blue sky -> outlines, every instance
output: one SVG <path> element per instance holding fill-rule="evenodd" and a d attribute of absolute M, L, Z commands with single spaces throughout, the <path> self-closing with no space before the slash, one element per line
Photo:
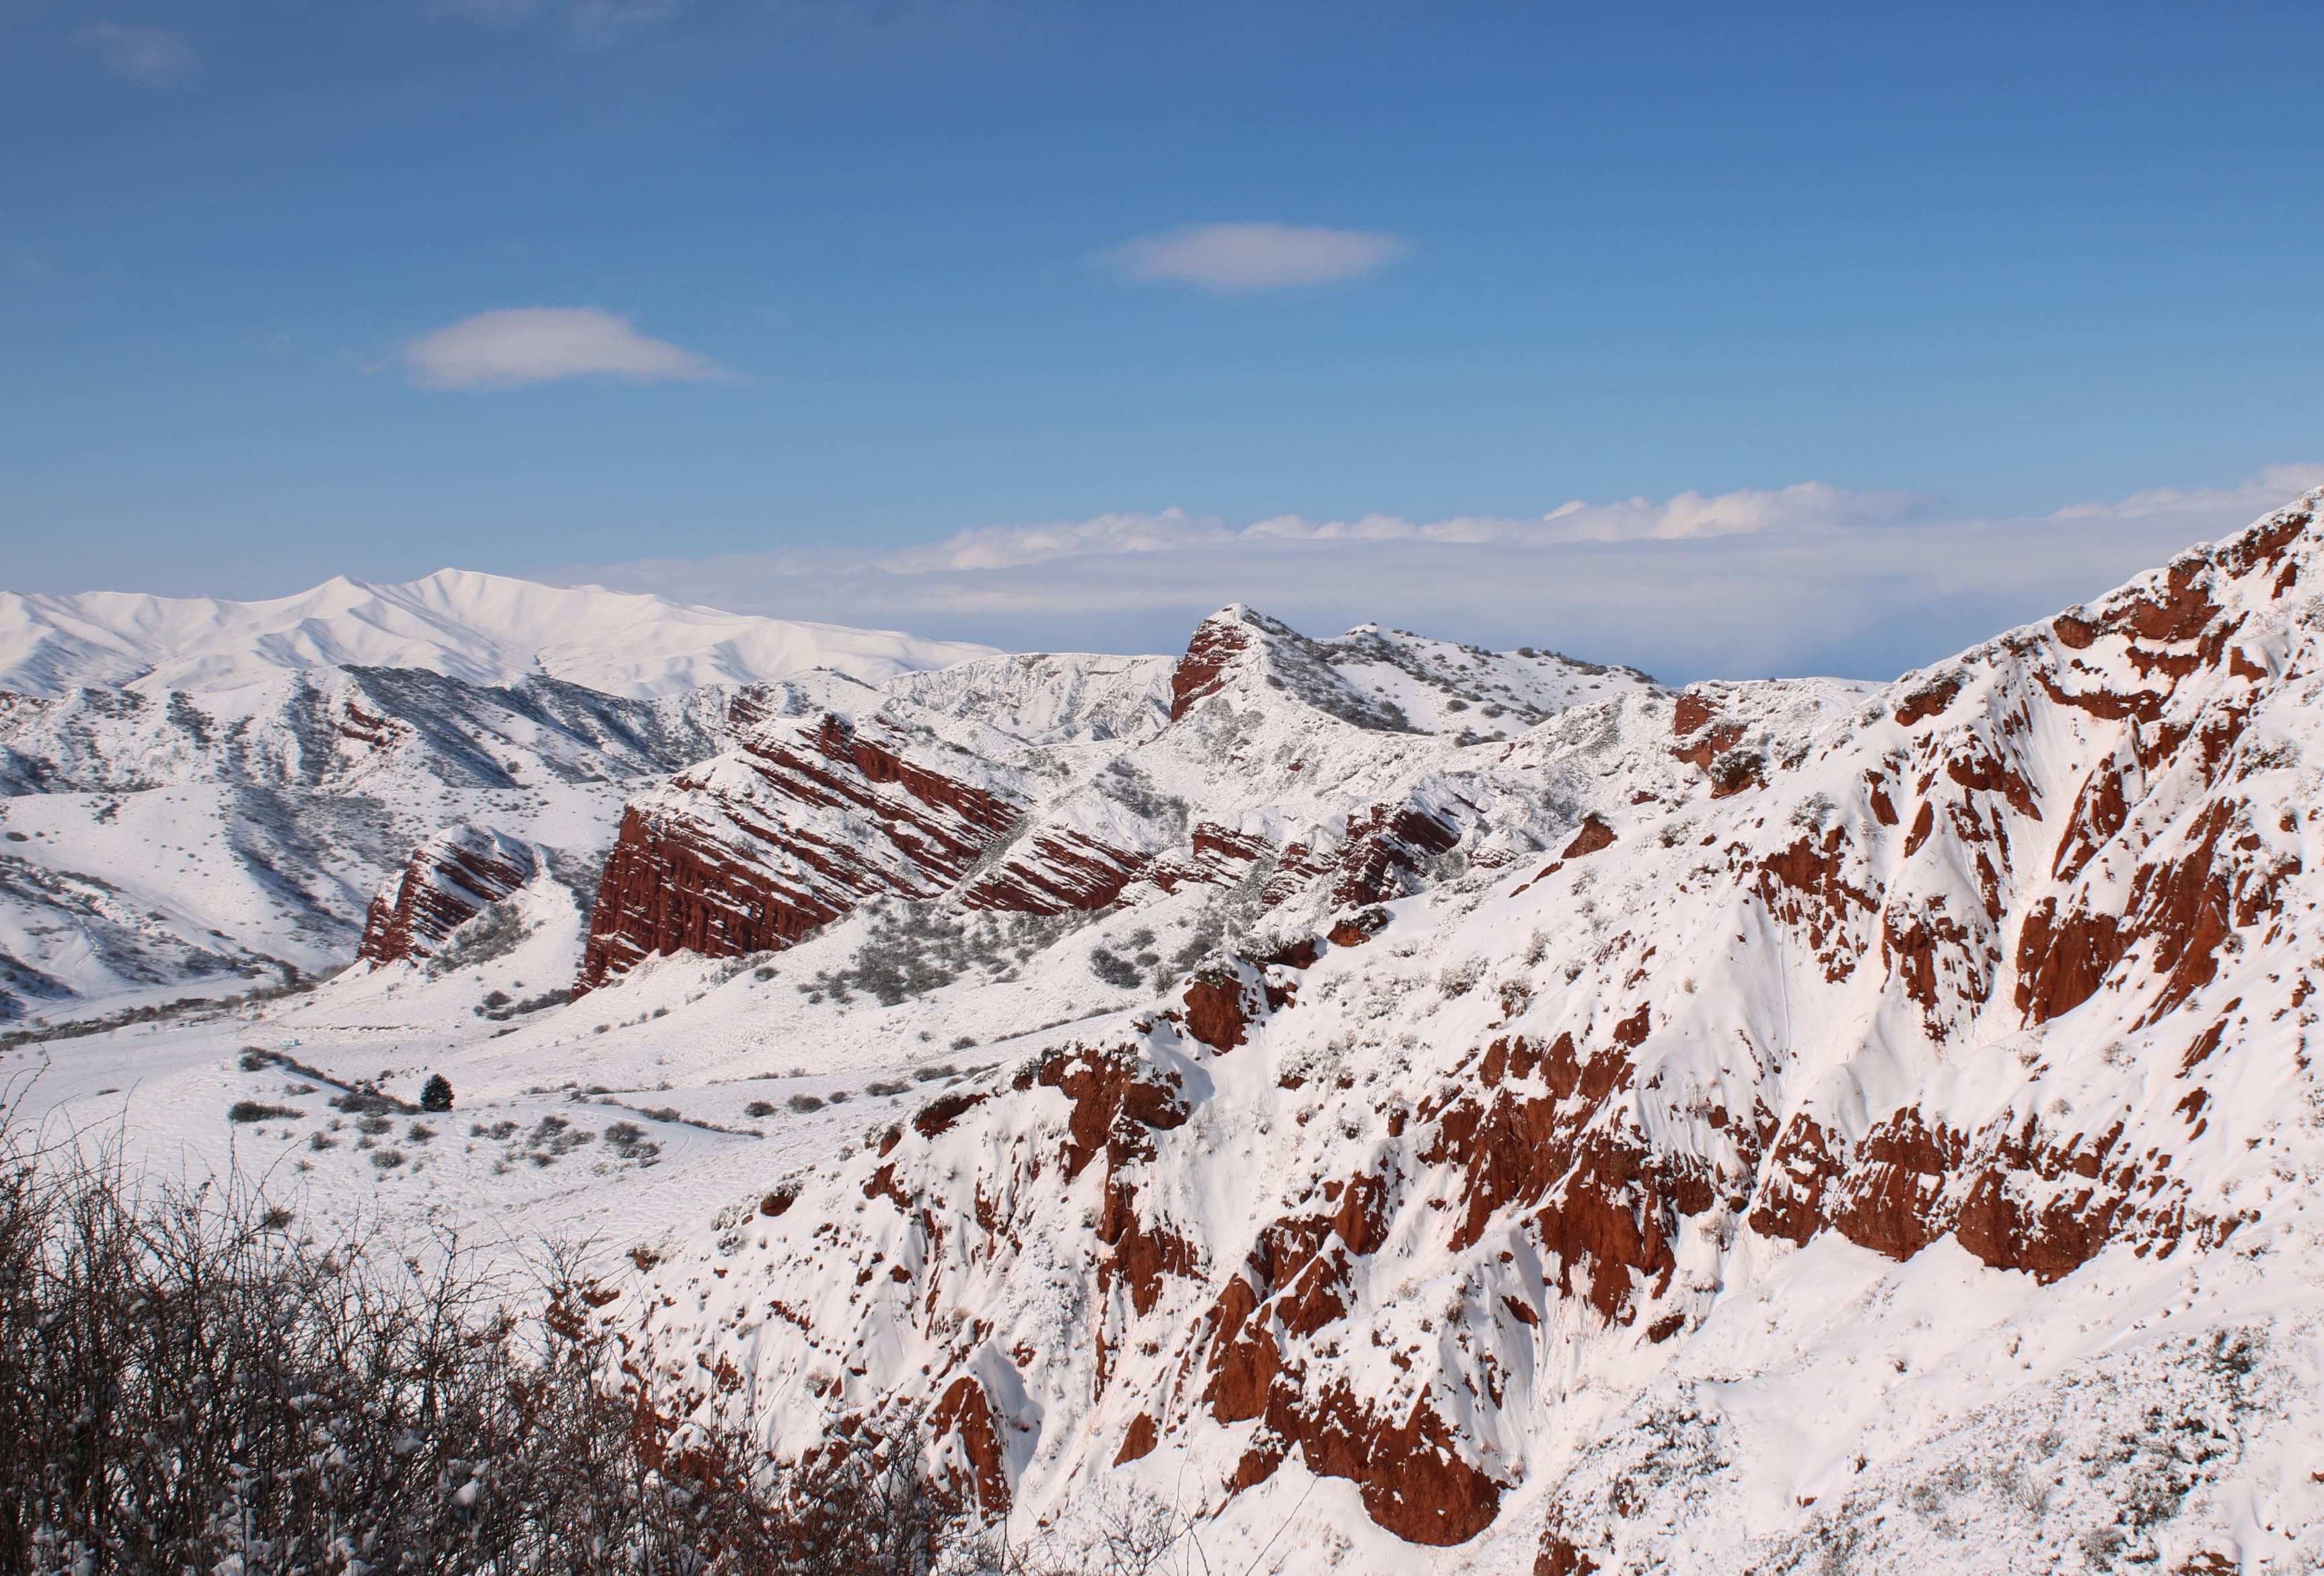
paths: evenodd
<path fill-rule="evenodd" d="M 1373 616 L 1477 638 L 1567 645 L 1684 672 L 1897 668 L 2104 585 L 2308 477 L 2319 441 L 2324 124 L 2301 71 L 2324 42 L 2318 7 L 1087 5 L 790 0 L 0 0 L 0 586 L 280 594 L 336 573 L 401 579 L 446 565 L 661 588 L 705 601 L 1021 643 L 1167 646 L 1189 613 L 1234 596 L 1326 622 Z M 1519 521 L 1509 530 L 1342 530 L 1289 559 L 1245 529 L 1286 515 L 1308 523 Z M 1809 584 L 1781 639 L 1713 610 L 1751 576 Z M 1526 526 L 1573 500 L 1599 510 L 1587 543 Z M 1739 497 L 1703 530 L 1669 499 Z M 1997 558 L 1963 588 L 1959 557 Z"/>

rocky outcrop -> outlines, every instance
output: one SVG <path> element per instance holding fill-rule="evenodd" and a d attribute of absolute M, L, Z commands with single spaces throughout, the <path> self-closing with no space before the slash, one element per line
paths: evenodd
<path fill-rule="evenodd" d="M 668 788 L 627 807 L 598 889 L 578 986 L 590 989 L 650 954 L 686 951 L 721 957 L 781 948 L 874 896 L 928 899 L 950 889 L 1018 818 L 1026 801 L 1016 774 L 963 755 L 956 760 L 877 714 L 862 721 L 826 712 L 806 723 L 770 725 L 737 751 L 675 778 Z"/>
<path fill-rule="evenodd" d="M 376 965 L 433 957 L 454 931 L 531 880 L 540 871 L 540 860 L 530 845 L 489 828 L 464 825 L 438 833 L 413 852 L 401 879 L 372 899 L 357 957 Z"/>
<path fill-rule="evenodd" d="M 1579 827 L 1537 799 L 1522 768 L 1429 739 L 1396 705 L 1359 680 L 1383 668 L 1402 684 L 1416 669 L 1463 710 L 1548 715 L 1554 684 L 1610 686 L 1626 694 L 1654 693 L 1644 676 L 1535 654 L 1499 669 L 1495 655 L 1370 631 L 1320 643 L 1251 611 L 1231 607 L 1200 624 L 1173 671 L 1167 723 L 1109 752 L 1111 730 L 1058 728 L 1071 742 L 1031 743 L 973 720 L 986 714 L 1057 721 L 1074 708 L 1038 703 L 1016 668 L 983 663 L 982 677 L 925 675 L 910 682 L 912 693 L 953 697 L 972 717 L 945 716 L 893 697 L 873 711 L 771 719 L 725 755 L 687 770 L 627 806 L 597 894 L 578 990 L 595 989 L 656 953 L 732 956 L 787 947 L 878 897 L 943 902 L 965 911 L 1053 916 L 1154 902 L 1191 886 L 1229 889 L 1255 880 L 1260 907 L 1364 908 L 1422 890 L 1455 849 L 1490 869 L 1575 835 L 1593 849 L 1613 834 L 1600 819 Z M 1266 770 L 1241 770 L 1259 739 L 1271 739 Z"/>
<path fill-rule="evenodd" d="M 1805 681 L 1620 694 L 1489 751 L 1334 714 L 1293 694 L 1322 660 L 1240 610 L 1207 622 L 1180 666 L 1176 717 L 1112 774 L 1046 788 L 1037 763 L 1010 763 L 1020 815 L 966 865 L 953 891 L 1086 910 L 1112 945 L 1139 923 L 1185 925 L 1197 963 L 1131 1004 L 1012 1037 L 1007 1059 L 831 1167 L 685 1285 L 706 1342 L 746 1327 L 761 1392 L 816 1416 L 885 1405 L 938 1409 L 942 1452 L 984 1502 L 1055 1516 L 1119 1471 L 1209 1524 L 1263 1498 L 1269 1523 L 1322 1481 L 1384 1537 L 1448 1547 L 1506 1525 L 1519 1486 L 1558 1519 L 1524 1531 L 1549 1572 L 1651 1569 L 1621 1525 L 1654 1485 L 1635 1472 L 1592 1520 L 1542 1477 L 1578 1470 L 1567 1429 L 1629 1427 L 1611 1385 L 1660 1406 L 1665 1359 L 1719 1324 L 1707 1368 L 1747 1385 L 1757 1323 L 1822 1296 L 1823 1283 L 1919 1259 L 1914 1296 L 1961 1278 L 2015 1309 L 2093 1277 L 2244 1249 L 2310 1155 L 2315 876 L 2308 760 L 2324 725 L 2299 677 L 2319 660 L 2300 579 L 2324 553 L 2307 504 L 2055 620 L 2009 633 L 1884 691 Z M 734 1286 L 814 1287 L 814 1308 L 767 1321 Z M 1676 1452 L 1702 1425 L 1680 1406 L 1644 1433 Z M 2081 1296 L 2067 1341 L 2098 1342 L 2101 1297 Z M 683 1307 L 675 1271 L 650 1289 Z"/>
<path fill-rule="evenodd" d="M 1749 1221 L 1759 1232 L 1803 1243 L 1825 1229 L 1901 1261 L 1947 1234 L 1993 1267 L 2024 1271 L 2045 1284 L 2070 1275 L 2115 1240 L 2167 1258 L 2188 1235 L 2208 1247 L 2226 1240 L 2240 1223 L 2236 1217 L 2190 1210 L 2187 1184 L 2171 1171 L 2168 1154 L 2128 1150 L 2122 1120 L 2095 1136 L 2080 1131 L 2056 1138 L 2034 1116 L 1966 1133 L 1909 1106 L 1888 1115 L 1851 1145 L 1805 1116 L 1794 1120 L 1774 1157 L 1776 1174 Z"/>
<path fill-rule="evenodd" d="M 1227 1052 L 1244 1043 L 1251 1021 L 1257 1015 L 1255 984 L 1232 964 L 1213 964 L 1190 977 L 1182 994 L 1186 1034 L 1217 1052 Z"/>
<path fill-rule="evenodd" d="M 1222 613 L 1201 623 L 1174 669 L 1171 680 L 1170 721 L 1178 721 L 1197 702 L 1222 689 L 1231 663 L 1252 650 L 1255 641 L 1238 619 Z"/>
<path fill-rule="evenodd" d="M 928 1427 L 955 1458 L 947 1463 L 947 1476 L 954 1492 L 994 1516 L 1008 1512 L 1011 1498 L 1002 1443 L 988 1398 L 975 1377 L 964 1374 L 954 1380 L 928 1416 Z"/>

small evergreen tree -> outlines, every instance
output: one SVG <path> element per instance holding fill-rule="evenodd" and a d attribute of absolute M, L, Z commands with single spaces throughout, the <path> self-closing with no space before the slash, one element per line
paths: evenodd
<path fill-rule="evenodd" d="M 453 1109 L 453 1090 L 447 1080 L 440 1073 L 431 1075 L 421 1090 L 420 1102 L 421 1111 L 430 1112 L 447 1112 Z"/>

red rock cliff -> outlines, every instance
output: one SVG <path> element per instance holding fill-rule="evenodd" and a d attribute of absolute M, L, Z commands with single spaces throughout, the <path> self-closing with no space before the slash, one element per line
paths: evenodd
<path fill-rule="evenodd" d="M 466 825 L 437 834 L 414 851 L 401 879 L 372 899 L 357 957 L 376 963 L 433 956 L 449 933 L 530 880 L 540 869 L 537 857 L 528 845 L 494 831 Z"/>

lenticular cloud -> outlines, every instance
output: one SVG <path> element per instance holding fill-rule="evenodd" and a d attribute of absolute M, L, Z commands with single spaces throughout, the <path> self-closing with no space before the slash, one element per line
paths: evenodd
<path fill-rule="evenodd" d="M 632 382 L 732 381 L 733 374 L 704 355 L 639 333 L 627 319 L 596 308 L 534 308 L 488 310 L 420 336 L 403 348 L 400 357 L 413 382 L 425 388 L 453 390 L 497 390 L 588 376 L 608 376 Z"/>

